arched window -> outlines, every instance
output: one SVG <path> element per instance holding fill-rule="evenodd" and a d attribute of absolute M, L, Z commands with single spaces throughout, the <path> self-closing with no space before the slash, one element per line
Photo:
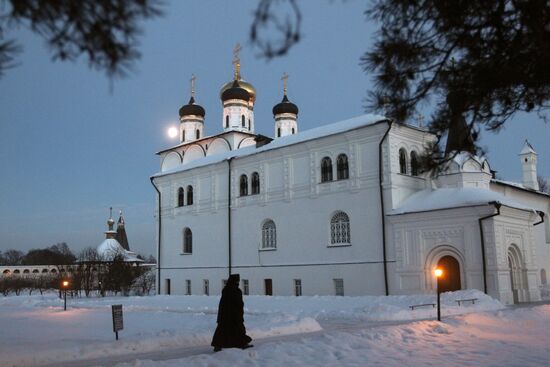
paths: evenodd
<path fill-rule="evenodd" d="M 248 129 L 251 129 L 251 121 L 249 117 L 248 122 Z"/>
<path fill-rule="evenodd" d="M 193 203 L 193 187 L 189 185 L 188 187 L 187 185 L 187 205 L 192 205 Z"/>
<path fill-rule="evenodd" d="M 324 157 L 321 161 L 321 182 L 323 182 L 332 181 L 333 177 L 332 172 L 332 162 L 330 157 Z"/>
<path fill-rule="evenodd" d="M 417 153 L 414 151 L 412 151 L 410 157 L 411 171 L 411 175 L 414 176 L 418 176 L 419 172 L 419 163 Z"/>
<path fill-rule="evenodd" d="M 243 114 L 241 117 L 241 123 L 242 127 L 243 127 L 247 126 L 245 124 L 245 117 Z"/>
<path fill-rule="evenodd" d="M 198 128 L 196 131 L 196 139 L 200 139 L 200 131 Z"/>
<path fill-rule="evenodd" d="M 542 285 L 546 285 L 547 283 L 547 278 L 546 271 L 545 269 L 541 269 L 540 274 L 541 279 L 541 283 Z"/>
<path fill-rule="evenodd" d="M 331 238 L 331 245 L 350 244 L 350 221 L 348 216 L 346 213 L 339 211 L 331 218 L 330 228 Z"/>
<path fill-rule="evenodd" d="M 189 228 L 185 228 L 183 234 L 183 253 L 187 254 L 191 254 L 192 252 L 192 232 Z"/>
<path fill-rule="evenodd" d="M 281 137 L 281 129 L 279 128 L 277 128 L 277 137 Z"/>
<path fill-rule="evenodd" d="M 295 134 L 295 128 L 292 128 L 292 134 Z"/>
<path fill-rule="evenodd" d="M 407 170 L 406 153 L 405 149 L 401 148 L 399 151 L 399 161 L 400 173 L 403 174 L 407 174 Z"/>
<path fill-rule="evenodd" d="M 185 141 L 185 130 L 182 130 L 182 141 Z"/>
<path fill-rule="evenodd" d="M 224 127 L 229 128 L 229 117 L 230 116 L 226 115 L 225 124 L 226 126 Z"/>
<path fill-rule="evenodd" d="M 276 228 L 275 224 L 272 220 L 268 219 L 270 220 L 266 220 L 262 226 L 262 249 L 275 249 L 276 247 Z"/>
<path fill-rule="evenodd" d="M 16 274 L 20 274 L 20 270 L 19 269 L 15 269 L 13 273 Z M 56 269 L 52 269 L 52 271 L 54 270 Z"/>
<path fill-rule="evenodd" d="M 177 206 L 180 207 L 184 206 L 184 190 L 181 186 L 178 190 L 178 197 Z"/>
<path fill-rule="evenodd" d="M 252 195 L 261 193 L 260 192 L 260 178 L 258 172 L 253 172 L 251 176 L 251 190 Z"/>
<path fill-rule="evenodd" d="M 349 177 L 348 157 L 344 154 L 340 154 L 337 158 L 337 179 L 339 180 L 344 179 L 348 179 Z"/>
<path fill-rule="evenodd" d="M 38 269 L 37 269 L 35 269 L 31 272 L 35 274 L 40 272 L 39 271 Z"/>
<path fill-rule="evenodd" d="M 240 196 L 247 196 L 248 194 L 248 180 L 246 175 L 244 174 L 240 176 Z"/>

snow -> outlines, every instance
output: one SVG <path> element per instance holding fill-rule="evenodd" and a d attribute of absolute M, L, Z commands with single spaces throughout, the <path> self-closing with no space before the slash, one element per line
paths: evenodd
<path fill-rule="evenodd" d="M 499 193 L 487 189 L 466 187 L 468 188 L 450 188 L 426 189 L 413 194 L 398 207 L 391 211 L 390 215 L 396 215 L 417 212 L 481 205 L 484 205 L 494 201 L 506 206 L 523 210 L 534 211 L 534 209 L 526 206 Z"/>
<path fill-rule="evenodd" d="M 387 120 L 384 116 L 370 114 L 366 114 L 357 117 L 342 121 L 299 132 L 297 134 L 276 138 L 271 142 L 259 148 L 252 146 L 246 147 L 231 151 L 223 152 L 195 160 L 178 166 L 172 169 L 157 173 L 152 177 L 159 177 L 175 173 L 189 170 L 195 168 L 221 162 L 233 158 L 242 157 L 303 142 L 352 130 Z"/>
<path fill-rule="evenodd" d="M 55 365 L 60 366 L 98 365 L 124 367 L 229 366 L 412 366 L 546 366 L 550 357 L 550 350 L 547 345 L 550 335 L 550 305 L 510 308 L 475 289 L 442 294 L 442 322 L 434 321 L 436 309 L 431 306 L 410 310 L 409 305 L 435 302 L 435 295 L 337 297 L 333 296 L 272 297 L 262 296 L 245 296 L 245 324 L 255 346 L 247 350 L 227 349 L 213 354 L 209 345 L 215 325 L 219 296 L 161 296 L 141 297 L 69 298 L 67 311 L 62 311 L 62 300 L 54 294 L 0 297 L 0 363 L 2 367 Z M 111 304 L 123 304 L 125 329 L 120 332 L 120 340 L 115 342 L 112 330 Z M 455 299 L 477 298 L 476 303 L 458 306 Z"/>

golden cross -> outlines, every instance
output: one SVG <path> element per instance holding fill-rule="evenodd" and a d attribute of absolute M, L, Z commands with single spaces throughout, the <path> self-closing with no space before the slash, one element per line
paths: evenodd
<path fill-rule="evenodd" d="M 289 76 L 288 75 L 285 71 L 281 79 L 283 82 L 283 89 L 284 95 L 286 95 L 287 89 L 287 81 Z"/>
<path fill-rule="evenodd" d="M 382 99 L 383 105 L 383 109 L 385 117 L 386 116 L 388 112 L 388 108 L 390 104 L 390 100 L 388 96 L 384 96 Z"/>
<path fill-rule="evenodd" d="M 235 70 L 235 78 L 236 80 L 240 79 L 240 52 L 242 49 L 240 43 L 237 43 L 234 48 L 233 51 L 233 62 Z"/>
<path fill-rule="evenodd" d="M 194 97 L 195 95 L 195 84 L 196 78 L 194 74 L 192 74 L 192 76 L 190 80 L 191 84 L 191 96 Z"/>
<path fill-rule="evenodd" d="M 424 116 L 421 114 L 417 114 L 416 118 L 417 124 L 420 128 L 421 127 L 423 126 Z"/>

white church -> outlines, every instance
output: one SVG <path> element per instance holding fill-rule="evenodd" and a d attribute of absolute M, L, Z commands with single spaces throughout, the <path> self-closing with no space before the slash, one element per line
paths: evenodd
<path fill-rule="evenodd" d="M 527 141 L 519 154 L 518 164 L 523 169 L 523 182 L 515 183 L 494 179 L 488 160 L 466 152 L 460 152 L 437 177 L 419 172 L 418 159 L 426 143 L 436 138 L 425 129 L 376 115 L 367 115 L 299 132 L 297 106 L 287 98 L 286 81 L 282 101 L 273 107 L 274 138 L 255 134 L 254 108 L 256 89 L 241 78 L 238 56 L 235 61 L 234 79 L 223 86 L 220 95 L 223 107 L 221 116 L 222 133 L 204 137 L 205 110 L 195 102 L 193 86 L 191 100 L 180 109 L 180 144 L 159 152 L 161 171 L 150 178 L 157 192 L 158 260 L 158 289 L 160 294 L 219 294 L 229 273 L 240 273 L 243 294 L 280 295 L 391 295 L 435 292 L 436 281 L 432 272 L 438 266 L 443 268 L 442 290 L 479 289 L 507 304 L 541 300 L 540 288 L 548 282 L 546 273 L 550 268 L 550 195 L 540 192 L 537 181 L 537 153 Z"/>

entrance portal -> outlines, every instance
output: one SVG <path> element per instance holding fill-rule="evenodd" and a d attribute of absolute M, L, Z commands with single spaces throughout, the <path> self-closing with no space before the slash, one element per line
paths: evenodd
<path fill-rule="evenodd" d="M 510 282 L 512 293 L 514 303 L 522 302 L 526 301 L 524 295 L 526 284 L 522 262 L 521 254 L 515 245 L 511 245 L 508 251 L 508 263 L 510 275 Z"/>
<path fill-rule="evenodd" d="M 452 256 L 448 255 L 441 258 L 438 262 L 438 268 L 441 268 L 443 271 L 443 276 L 438 279 L 438 287 L 440 292 L 444 292 L 460 290 L 462 288 L 461 285 L 460 266 L 458 260 Z"/>

